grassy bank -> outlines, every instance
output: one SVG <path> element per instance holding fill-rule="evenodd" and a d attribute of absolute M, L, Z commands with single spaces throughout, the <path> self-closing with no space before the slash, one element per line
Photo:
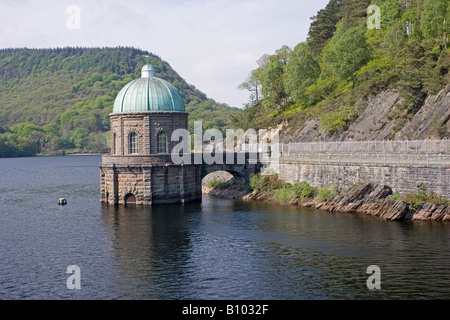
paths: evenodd
<path fill-rule="evenodd" d="M 422 183 L 418 188 L 417 193 L 409 193 L 402 196 L 398 191 L 394 192 L 393 197 L 394 200 L 401 200 L 408 203 L 413 210 L 417 209 L 425 203 L 428 203 L 438 205 L 449 205 L 449 200 L 442 196 L 443 195 L 438 195 L 434 193 L 428 193 L 426 187 Z"/>
<path fill-rule="evenodd" d="M 321 188 L 314 187 L 305 181 L 292 184 L 278 179 L 277 175 L 266 176 L 264 175 L 256 174 L 251 176 L 249 187 L 254 191 L 262 195 L 269 200 L 270 199 L 283 203 L 290 204 L 296 203 L 300 204 L 304 202 L 315 200 L 320 201 L 324 201 L 339 194 L 338 188 L 334 186 Z"/>
<path fill-rule="evenodd" d="M 252 190 L 260 195 L 264 199 L 287 204 L 300 204 L 312 201 L 323 202 L 340 194 L 338 188 L 334 186 L 319 188 L 311 186 L 308 182 L 289 183 L 279 179 L 276 175 L 267 176 L 256 174 L 251 176 L 249 186 Z M 432 193 L 428 193 L 423 183 L 418 189 L 416 193 L 409 193 L 402 195 L 397 191 L 392 194 L 392 200 L 400 200 L 409 204 L 412 209 L 416 210 L 425 203 L 440 205 L 449 205 L 449 200 L 442 196 Z"/>

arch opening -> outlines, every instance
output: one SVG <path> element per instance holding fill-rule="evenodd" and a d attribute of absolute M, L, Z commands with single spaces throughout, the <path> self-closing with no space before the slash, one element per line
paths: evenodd
<path fill-rule="evenodd" d="M 124 203 L 126 206 L 131 205 L 136 205 L 136 198 L 134 194 L 130 193 L 129 193 L 125 196 Z"/>
<path fill-rule="evenodd" d="M 247 182 L 244 176 L 236 172 L 217 170 L 219 171 L 214 171 L 206 175 L 202 180 L 202 193 L 207 194 L 213 194 L 217 193 L 221 191 L 228 192 L 244 194 L 249 191 Z"/>

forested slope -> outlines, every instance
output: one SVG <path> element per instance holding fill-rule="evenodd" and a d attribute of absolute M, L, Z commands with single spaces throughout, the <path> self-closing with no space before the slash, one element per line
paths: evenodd
<path fill-rule="evenodd" d="M 284 139 L 305 141 L 318 140 L 362 139 L 389 138 L 408 138 L 414 135 L 400 134 L 422 108 L 434 108 L 434 104 L 425 106 L 425 101 L 435 101 L 439 96 L 439 111 L 425 113 L 436 117 L 432 124 L 435 129 L 422 130 L 422 136 L 449 137 L 450 130 L 448 113 L 441 109 L 450 109 L 450 99 L 446 87 L 449 82 L 450 59 L 448 38 L 450 31 L 450 2 L 446 0 L 330 0 L 327 6 L 312 18 L 307 40 L 291 48 L 285 45 L 274 53 L 264 54 L 258 62 L 258 66 L 239 87 L 250 91 L 250 99 L 245 109 L 241 127 L 263 128 L 274 127 L 281 123 L 285 124 Z M 373 121 L 378 121 L 378 127 L 387 130 L 385 124 L 389 121 L 389 131 L 382 135 L 368 134 L 350 135 L 345 132 L 365 111 L 370 106 L 371 114 L 365 113 L 365 125 Z M 382 117 L 369 118 L 381 111 L 370 105 L 371 101 L 383 102 L 383 96 L 395 97 L 392 104 L 384 108 Z M 316 126 L 310 130 L 304 128 L 308 126 Z"/>
<path fill-rule="evenodd" d="M 157 76 L 170 82 L 179 90 L 185 102 L 189 117 L 190 127 L 196 119 L 203 120 L 205 128 L 212 127 L 224 130 L 242 111 L 216 102 L 185 81 L 171 68 L 169 64 L 156 55 L 149 52 L 129 47 L 111 48 L 74 48 L 69 47 L 50 49 L 0 49 L 0 157 L 34 155 L 38 153 L 52 153 L 63 154 L 67 152 L 106 152 L 109 126 L 109 118 L 116 95 L 125 84 L 140 76 L 141 67 L 149 62 L 155 66 Z"/>

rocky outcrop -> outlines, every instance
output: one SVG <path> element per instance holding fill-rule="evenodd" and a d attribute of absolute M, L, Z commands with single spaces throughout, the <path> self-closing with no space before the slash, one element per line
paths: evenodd
<path fill-rule="evenodd" d="M 441 91 L 434 95 L 430 94 L 422 106 L 415 115 L 398 129 L 397 118 L 401 115 L 396 115 L 396 107 L 402 100 L 398 91 L 394 90 L 386 90 L 374 96 L 370 96 L 358 104 L 364 106 L 364 110 L 355 120 L 348 124 L 345 130 L 334 133 L 331 137 L 327 137 L 327 141 L 334 141 L 401 140 L 419 140 L 431 138 L 439 138 L 436 134 L 437 127 L 441 128 L 447 136 L 450 134 L 450 84 L 447 84 Z M 283 137 L 283 142 L 303 142 L 318 141 L 327 136 L 327 132 L 320 129 L 318 118 L 311 118 L 299 126 L 291 128 L 287 124 Z"/>
<path fill-rule="evenodd" d="M 365 214 L 381 218 L 390 221 L 416 220 L 429 221 L 450 221 L 450 206 L 425 203 L 415 210 L 406 202 L 401 200 L 394 200 L 392 196 L 393 192 L 390 187 L 382 184 L 368 183 L 364 184 L 360 183 L 354 185 L 346 192 L 324 201 L 312 200 L 308 202 L 299 202 L 298 199 L 283 202 L 265 193 L 255 191 L 241 190 L 232 185 L 222 189 L 202 187 L 203 193 L 223 198 L 259 201 L 263 201 L 285 205 L 298 205 L 306 207 L 310 207 L 334 213 L 354 213 Z"/>
<path fill-rule="evenodd" d="M 450 207 L 443 205 L 437 205 L 426 203 L 421 206 L 416 210 L 413 210 L 409 204 L 401 200 L 393 200 L 391 196 L 392 194 L 392 189 L 384 185 L 367 183 L 369 184 L 356 184 L 345 193 L 323 202 L 311 202 L 306 206 L 314 207 L 321 210 L 325 210 L 330 212 L 357 213 L 362 213 L 382 218 L 386 220 L 398 221 L 405 220 L 450 221 Z"/>

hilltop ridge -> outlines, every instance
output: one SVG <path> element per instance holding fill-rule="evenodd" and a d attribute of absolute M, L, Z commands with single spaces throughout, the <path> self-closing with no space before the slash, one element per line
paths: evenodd
<path fill-rule="evenodd" d="M 41 49 L 13 48 L 0 50 L 0 157 L 32 155 L 43 152 L 49 154 L 55 153 L 62 154 L 69 152 L 107 152 L 108 146 L 109 117 L 116 95 L 125 84 L 139 77 L 142 66 L 149 62 L 155 67 L 156 76 L 168 81 L 178 89 L 186 105 L 186 111 L 190 113 L 189 126 L 193 128 L 193 122 L 198 119 L 203 121 L 205 128 L 213 127 L 223 130 L 232 125 L 232 119 L 239 116 L 242 110 L 214 101 L 192 85 L 188 84 L 168 63 L 154 53 L 130 47 L 98 48 L 64 47 L 66 48 Z"/>

